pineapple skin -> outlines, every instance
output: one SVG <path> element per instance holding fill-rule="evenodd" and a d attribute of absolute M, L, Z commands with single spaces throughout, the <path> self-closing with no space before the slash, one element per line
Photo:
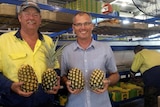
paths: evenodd
<path fill-rule="evenodd" d="M 19 68 L 18 73 L 18 79 L 20 82 L 24 82 L 23 83 L 21 86 L 21 90 L 25 92 L 35 92 L 38 88 L 38 80 L 36 75 L 32 67 L 33 66 L 31 66 L 27 64 L 28 65 L 23 65 Z"/>
<path fill-rule="evenodd" d="M 70 69 L 67 77 L 71 82 L 71 87 L 73 90 L 76 89 L 82 89 L 80 90 L 84 89 L 85 83 L 84 82 L 84 78 L 82 72 L 77 68 L 72 68 L 71 71 Z"/>
<path fill-rule="evenodd" d="M 58 79 L 57 78 L 57 74 L 55 70 L 51 68 L 49 68 L 43 73 L 42 78 L 42 87 L 45 91 L 52 90 L 55 85 L 56 87 Z"/>
<path fill-rule="evenodd" d="M 91 74 L 89 82 L 89 85 L 92 90 L 99 89 L 103 89 L 104 87 L 103 79 L 105 78 L 104 73 L 103 71 L 99 69 L 95 69 Z"/>

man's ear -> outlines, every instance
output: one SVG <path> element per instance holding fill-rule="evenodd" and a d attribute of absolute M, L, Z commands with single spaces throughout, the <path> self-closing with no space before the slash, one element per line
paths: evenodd
<path fill-rule="evenodd" d="M 95 24 L 92 24 L 92 30 L 95 28 Z"/>

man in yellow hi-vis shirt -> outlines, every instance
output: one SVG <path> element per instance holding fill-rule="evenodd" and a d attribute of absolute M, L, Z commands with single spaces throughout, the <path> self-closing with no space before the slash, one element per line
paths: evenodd
<path fill-rule="evenodd" d="M 134 52 L 135 54 L 133 62 L 131 68 L 131 74 L 134 76 L 136 72 L 140 71 L 142 73 L 143 81 L 145 86 L 144 87 L 144 103 L 145 101 L 144 107 L 158 107 L 157 98 L 160 94 L 160 82 L 159 84 L 160 78 L 160 53 L 158 51 L 154 50 L 144 49 L 144 47 L 140 45 L 139 45 L 135 47 Z"/>
<path fill-rule="evenodd" d="M 20 6 L 20 10 L 18 14 L 18 19 L 20 23 L 21 27 L 18 31 L 14 31 L 7 33 L 2 34 L 0 37 L 0 105 L 4 106 L 5 107 L 48 107 L 48 103 L 49 104 L 54 100 L 54 96 L 58 91 L 60 87 L 60 81 L 58 78 L 57 86 L 53 87 L 53 90 L 50 90 L 46 92 L 43 90 L 41 85 L 42 81 L 42 76 L 43 72 L 47 69 L 46 61 L 46 57 L 44 52 L 42 52 L 42 50 L 46 45 L 50 46 L 54 44 L 52 40 L 49 36 L 43 35 L 39 32 L 39 27 L 41 23 L 41 20 L 40 9 L 36 3 L 27 1 L 29 2 L 25 2 Z M 23 83 L 18 81 L 18 70 L 22 64 L 28 64 L 32 66 L 38 79 L 39 87 L 38 85 L 38 90 L 35 92 L 26 92 L 22 91 L 20 87 Z M 57 60 L 54 68 L 59 68 L 59 64 Z"/>

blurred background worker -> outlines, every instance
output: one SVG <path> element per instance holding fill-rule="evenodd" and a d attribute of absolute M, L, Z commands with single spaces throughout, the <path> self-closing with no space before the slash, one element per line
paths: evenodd
<path fill-rule="evenodd" d="M 0 97 L 0 104 L 4 107 L 49 107 L 50 103 L 53 107 L 52 102 L 53 99 L 54 101 L 54 96 L 58 91 L 60 87 L 60 83 L 58 79 L 57 84 L 57 86 L 53 87 L 53 89 L 52 90 L 44 91 L 42 88 L 42 75 L 47 68 L 46 54 L 44 50 L 46 50 L 45 46 L 52 47 L 50 46 L 54 45 L 53 41 L 50 37 L 46 35 L 42 35 L 39 30 L 39 26 L 41 25 L 41 18 L 40 9 L 36 3 L 32 2 L 25 2 L 20 6 L 20 10 L 18 14 L 18 19 L 20 23 L 21 27 L 18 31 L 13 31 L 6 33 L 2 34 L 0 37 Z M 35 78 L 30 81 L 29 86 L 28 84 L 24 85 L 24 81 L 29 80 L 31 79 L 28 78 Z M 54 63 L 54 68 L 59 68 L 59 64 L 56 60 Z M 19 78 L 24 78 L 23 82 L 19 81 Z M 18 71 L 21 71 L 21 74 L 18 75 Z M 29 66 L 24 66 L 21 69 L 22 65 L 27 65 Z M 34 84 L 30 84 L 31 82 Z"/>
<path fill-rule="evenodd" d="M 140 71 L 142 74 L 144 85 L 144 100 L 145 102 L 144 107 L 158 107 L 157 100 L 157 96 L 159 96 L 160 94 L 160 82 L 159 84 L 160 78 L 160 53 L 158 51 L 154 50 L 144 49 L 144 47 L 140 45 L 137 45 L 134 50 L 135 55 L 132 64 L 131 69 L 131 73 L 132 77 L 134 77 L 136 72 Z"/>

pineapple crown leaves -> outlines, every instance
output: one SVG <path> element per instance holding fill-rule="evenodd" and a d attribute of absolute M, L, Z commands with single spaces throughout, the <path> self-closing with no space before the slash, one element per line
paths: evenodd
<path fill-rule="evenodd" d="M 58 44 L 59 38 L 57 38 L 54 44 L 49 47 L 46 43 L 45 45 L 45 49 L 46 47 L 45 52 L 45 53 L 47 61 L 47 66 L 53 68 L 54 67 L 54 63 L 57 59 L 57 57 L 61 55 L 63 49 L 66 45 L 65 44 L 60 47 L 56 50 L 56 48 Z"/>

